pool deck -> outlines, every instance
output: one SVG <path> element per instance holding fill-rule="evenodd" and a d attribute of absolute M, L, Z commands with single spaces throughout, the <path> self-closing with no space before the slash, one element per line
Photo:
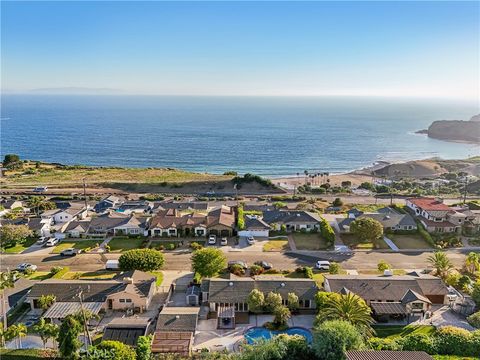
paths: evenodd
<path fill-rule="evenodd" d="M 256 327 L 261 326 L 265 323 L 273 320 L 273 315 L 250 315 L 248 324 L 237 325 L 236 329 L 226 330 L 221 330 L 216 328 L 216 319 L 200 320 L 198 324 L 193 346 L 194 350 L 205 348 L 207 348 L 213 351 L 221 351 L 225 349 L 229 351 L 235 351 L 235 344 L 244 339 L 243 335 L 246 330 L 252 327 Z M 302 327 L 311 330 L 313 327 L 314 315 L 294 315 L 288 322 L 289 327 Z"/>

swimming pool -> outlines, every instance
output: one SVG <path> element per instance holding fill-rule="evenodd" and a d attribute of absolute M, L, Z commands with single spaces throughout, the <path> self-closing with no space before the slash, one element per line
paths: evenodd
<path fill-rule="evenodd" d="M 269 330 L 263 327 L 254 327 L 247 330 L 244 334 L 244 336 L 248 344 L 253 344 L 260 340 L 266 340 L 270 339 L 274 336 L 281 334 L 296 335 L 300 335 L 306 338 L 307 342 L 310 343 L 312 342 L 312 335 L 310 331 L 304 328 L 296 327 L 292 327 L 282 331 L 275 331 Z"/>

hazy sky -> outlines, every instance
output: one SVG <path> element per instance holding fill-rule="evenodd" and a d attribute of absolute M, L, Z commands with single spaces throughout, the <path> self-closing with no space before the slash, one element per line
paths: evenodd
<path fill-rule="evenodd" d="M 479 98 L 479 64 L 480 10 L 479 2 L 270 2 L 1 2 L 2 88 L 8 91 L 21 91 L 38 88 L 78 87 L 119 89 L 127 93 L 150 94 L 262 95 L 369 95 Z"/>

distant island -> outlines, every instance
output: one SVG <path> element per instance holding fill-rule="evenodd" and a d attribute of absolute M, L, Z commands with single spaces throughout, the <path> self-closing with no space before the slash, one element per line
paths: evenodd
<path fill-rule="evenodd" d="M 480 114 L 479 114 L 472 117 L 469 121 L 457 120 L 441 120 L 435 121 L 426 129 L 417 131 L 418 134 L 425 134 L 432 138 L 449 141 L 469 142 L 473 143 L 480 144 Z"/>

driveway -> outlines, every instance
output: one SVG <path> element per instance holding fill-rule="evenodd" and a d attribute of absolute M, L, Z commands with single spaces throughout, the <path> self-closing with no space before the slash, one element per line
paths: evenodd
<path fill-rule="evenodd" d="M 473 331 L 475 330 L 467 321 L 464 317 L 458 314 L 453 311 L 447 306 L 443 306 L 438 309 L 434 311 L 431 318 L 422 321 L 423 324 L 432 325 L 436 327 L 453 326 L 457 327 L 462 328 L 469 331 Z"/>

